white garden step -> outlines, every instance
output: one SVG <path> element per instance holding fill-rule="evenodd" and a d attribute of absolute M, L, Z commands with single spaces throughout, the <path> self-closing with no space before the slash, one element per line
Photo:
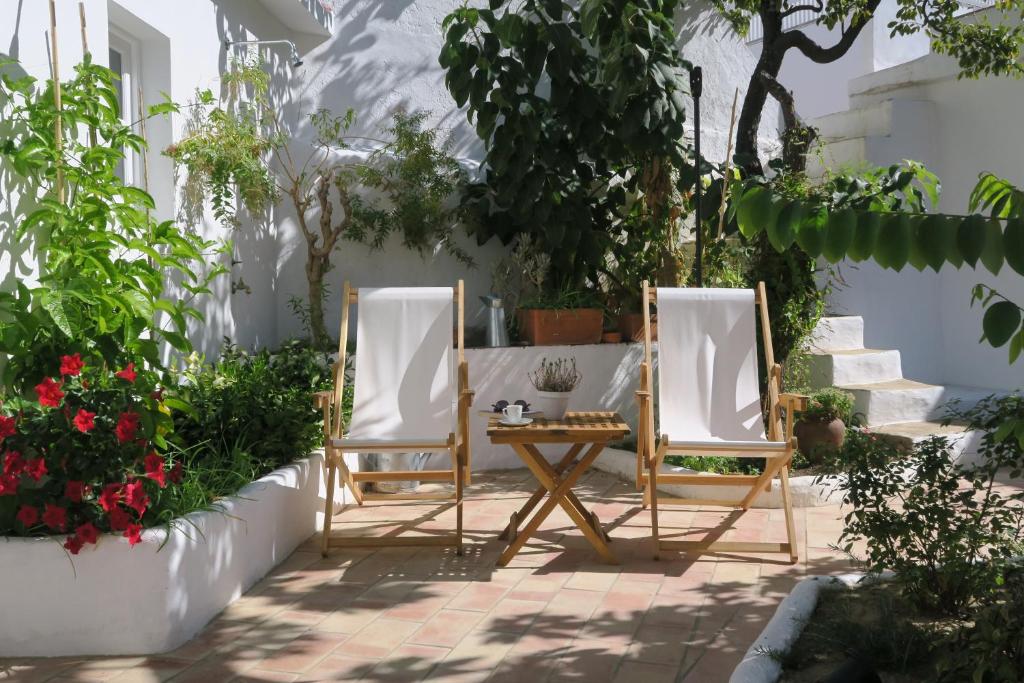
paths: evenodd
<path fill-rule="evenodd" d="M 818 388 L 840 385 L 863 384 L 902 379 L 901 358 L 899 350 L 879 350 L 858 348 L 847 349 L 812 350 L 808 358 L 811 385 Z"/>
<path fill-rule="evenodd" d="M 953 450 L 956 461 L 965 464 L 974 464 L 978 458 L 978 447 L 983 434 L 978 431 L 967 431 L 963 424 L 944 424 L 938 421 L 920 421 L 884 425 L 870 430 L 891 442 L 898 448 L 908 450 L 917 444 L 934 436 L 945 437 Z"/>
<path fill-rule="evenodd" d="M 967 387 L 932 385 L 905 379 L 882 382 L 842 385 L 838 387 L 851 392 L 855 398 L 855 411 L 862 414 L 867 425 L 873 426 L 940 419 L 946 415 L 948 403 L 953 400 L 960 401 L 960 408 L 967 408 L 991 393 L 982 389 Z"/>
<path fill-rule="evenodd" d="M 864 322 L 861 316 L 829 316 L 820 318 L 811 335 L 811 350 L 849 350 L 864 349 Z"/>

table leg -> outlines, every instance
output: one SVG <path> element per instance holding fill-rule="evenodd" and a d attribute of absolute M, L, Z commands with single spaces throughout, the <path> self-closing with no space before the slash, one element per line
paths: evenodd
<path fill-rule="evenodd" d="M 617 561 L 604 541 L 603 535 L 595 530 L 587 515 L 581 513 L 568 499 L 566 494 L 603 449 L 604 443 L 597 443 L 592 445 L 582 459 L 560 480 L 552 467 L 542 456 L 538 458 L 539 452 L 533 447 L 533 452 L 522 444 L 512 444 L 512 446 L 539 480 L 549 492 L 549 497 L 503 553 L 498 562 L 499 566 L 505 566 L 521 549 L 529 538 L 540 526 L 556 505 L 561 505 L 605 561 L 614 565 Z"/>
<path fill-rule="evenodd" d="M 540 501 L 548 490 L 543 486 L 539 486 L 524 505 L 516 514 L 516 521 L 526 519 Z M 570 465 L 585 445 L 584 443 L 577 443 L 570 448 L 555 467 L 555 471 L 560 474 Z M 502 532 L 498 538 L 502 540 L 513 540 L 510 536 L 510 532 L 514 537 L 515 531 L 510 523 Z"/>

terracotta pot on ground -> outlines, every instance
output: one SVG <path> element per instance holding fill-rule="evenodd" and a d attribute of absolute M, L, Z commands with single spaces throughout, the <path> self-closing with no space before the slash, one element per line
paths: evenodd
<path fill-rule="evenodd" d="M 820 456 L 822 449 L 837 450 L 842 447 L 845 438 L 846 426 L 841 419 L 837 418 L 829 422 L 817 421 L 798 421 L 794 427 L 794 433 L 798 440 L 798 448 L 810 461 L 817 462 L 821 460 Z"/>
<path fill-rule="evenodd" d="M 642 342 L 644 336 L 643 313 L 621 313 L 618 318 L 619 328 L 623 339 L 627 341 Z M 657 340 L 657 319 L 656 314 L 651 316 L 651 325 L 652 341 Z"/>
<path fill-rule="evenodd" d="M 601 309 L 593 308 L 581 309 L 518 309 L 517 314 L 520 332 L 523 338 L 533 345 L 554 345 L 595 344 L 600 343 L 603 329 L 603 313 Z"/>
<path fill-rule="evenodd" d="M 567 411 L 570 394 L 572 392 L 558 392 L 538 391 L 536 400 L 533 408 L 542 412 L 545 419 L 552 420 L 561 420 L 565 415 Z"/>
<path fill-rule="evenodd" d="M 602 343 L 620 343 L 622 340 L 622 334 L 617 331 L 607 331 L 602 334 Z"/>

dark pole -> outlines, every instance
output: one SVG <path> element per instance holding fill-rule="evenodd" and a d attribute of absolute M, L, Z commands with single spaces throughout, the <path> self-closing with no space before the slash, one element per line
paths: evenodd
<path fill-rule="evenodd" d="M 695 226 L 696 232 L 695 261 L 696 287 L 703 287 L 702 263 L 703 245 L 701 218 L 701 200 L 702 190 L 700 174 L 701 155 L 700 132 L 700 98 L 702 90 L 702 67 L 696 66 L 691 70 L 690 77 L 691 92 L 694 102 L 695 171 L 696 175 L 695 188 Z"/>

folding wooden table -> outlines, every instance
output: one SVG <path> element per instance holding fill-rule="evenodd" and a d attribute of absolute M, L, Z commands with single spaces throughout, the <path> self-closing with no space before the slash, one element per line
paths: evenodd
<path fill-rule="evenodd" d="M 522 426 L 507 426 L 500 424 L 498 416 L 493 417 L 488 423 L 487 434 L 494 444 L 509 444 L 524 462 L 541 484 L 524 506 L 517 512 L 512 514 L 510 522 L 500 537 L 510 542 L 498 561 L 498 566 L 505 566 L 522 548 L 557 505 L 562 507 L 605 561 L 610 564 L 618 564 L 608 545 L 608 537 L 595 513 L 587 510 L 572 490 L 573 485 L 594 461 L 608 442 L 622 438 L 631 431 L 620 415 L 613 412 L 570 412 L 560 421 L 537 418 L 530 424 Z M 570 444 L 570 448 L 556 465 L 550 465 L 536 445 L 546 443 Z M 547 499 L 520 530 L 519 526 L 546 495 Z M 583 457 L 576 459 L 586 447 Z"/>

